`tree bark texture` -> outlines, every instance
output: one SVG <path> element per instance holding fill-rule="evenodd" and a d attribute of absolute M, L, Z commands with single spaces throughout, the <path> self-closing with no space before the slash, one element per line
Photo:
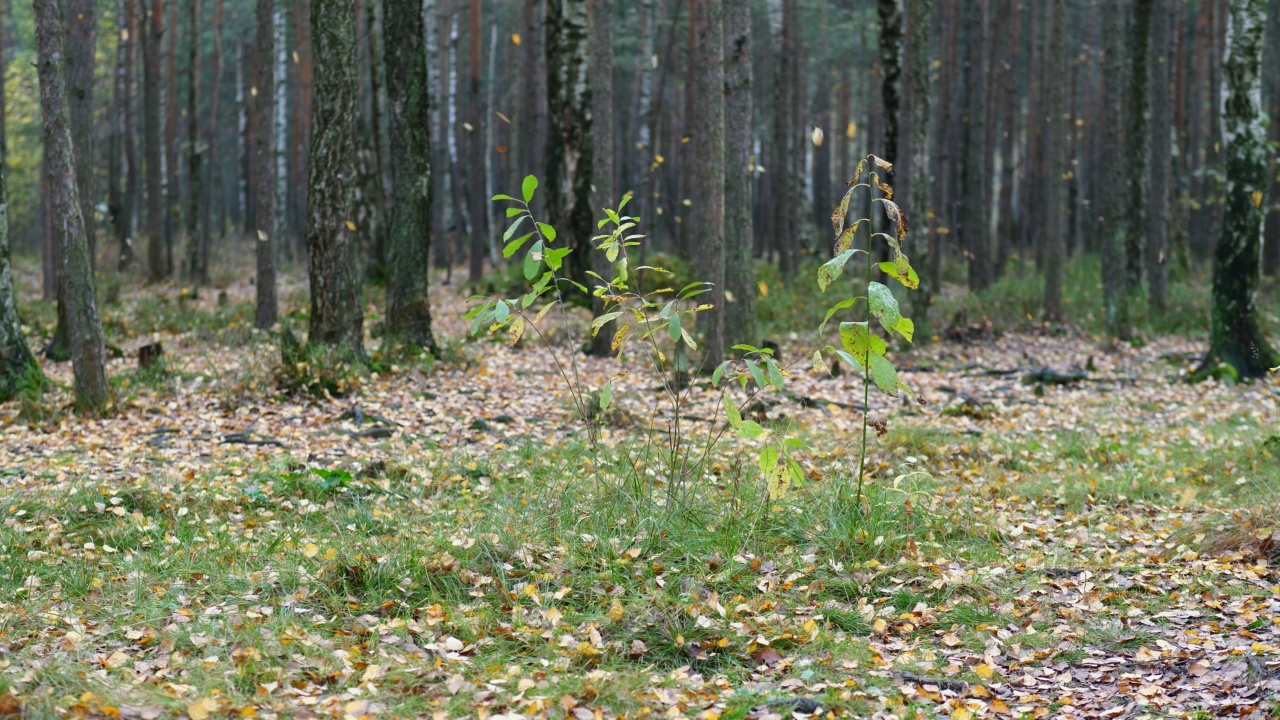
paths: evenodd
<path fill-rule="evenodd" d="M 436 352 L 428 294 L 432 191 L 430 125 L 430 109 L 421 0 L 383 0 L 387 51 L 386 59 L 391 161 L 394 193 L 389 230 L 387 301 L 388 334 Z"/>
<path fill-rule="evenodd" d="M 355 226 L 351 219 L 351 189 L 355 167 L 355 113 L 356 79 L 355 24 L 353 8 L 349 0 L 311 0 L 311 10 L 315 63 L 314 124 L 309 157 L 309 201 L 306 235 L 311 303 L 309 342 L 342 347 L 363 358 L 363 318 L 358 275 L 355 268 Z"/>
<path fill-rule="evenodd" d="M 567 258 L 570 278 L 584 286 L 589 286 L 590 241 L 594 234 L 593 214 L 590 203 L 594 149 L 591 142 L 591 91 L 589 79 L 587 0 L 547 0 L 547 49 L 549 116 L 549 133 L 546 151 L 547 213 L 550 222 L 574 251 Z"/>
<path fill-rule="evenodd" d="M 1226 202 L 1223 230 L 1215 249 L 1210 344 L 1206 364 L 1219 360 L 1232 366 L 1240 377 L 1262 377 L 1280 361 L 1264 334 L 1257 304 L 1265 198 L 1269 182 L 1265 119 L 1261 101 L 1261 62 L 1266 3 L 1262 0 L 1231 0 L 1223 72 L 1224 76 L 1222 121 L 1226 172 Z"/>
<path fill-rule="evenodd" d="M 276 266 L 278 238 L 274 224 L 275 210 L 275 175 L 273 101 L 275 97 L 273 59 L 275 55 L 274 0 L 256 0 L 256 76 L 254 86 L 250 93 L 253 110 L 255 130 L 252 147 L 254 211 L 257 277 L 255 286 L 256 298 L 255 325 L 263 329 L 272 327 L 278 320 L 278 308 Z"/>
<path fill-rule="evenodd" d="M 725 148 L 724 210 L 725 274 L 724 336 L 726 343 L 760 344 L 756 326 L 756 286 L 753 250 L 753 134 L 752 130 L 754 79 L 752 60 L 752 21 L 750 0 L 724 0 L 724 56 L 725 98 L 724 102 Z M 834 128 L 833 137 L 844 140 L 844 128 Z"/>
<path fill-rule="evenodd" d="M 94 284 L 76 184 L 75 166 L 64 71 L 65 64 L 63 19 L 58 0 L 32 0 L 35 13 L 39 79 L 44 145 L 49 164 L 50 197 L 55 233 L 59 247 L 61 278 L 59 294 L 65 307 L 74 379 L 75 402 L 78 410 L 94 414 L 105 410 L 109 393 L 105 367 L 105 351 L 101 324 L 94 292 Z"/>

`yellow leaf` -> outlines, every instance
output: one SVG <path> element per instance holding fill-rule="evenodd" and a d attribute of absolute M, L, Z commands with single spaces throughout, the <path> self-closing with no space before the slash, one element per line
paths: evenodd
<path fill-rule="evenodd" d="M 973 712 L 964 707 L 956 707 L 952 709 L 950 716 L 952 720 L 971 720 L 974 716 Z"/>
<path fill-rule="evenodd" d="M 761 280 L 757 284 L 760 296 L 763 297 L 767 297 L 769 290 L 769 286 L 765 281 Z"/>
<path fill-rule="evenodd" d="M 187 713 L 192 720 L 206 720 L 213 713 L 217 711 L 219 706 L 218 701 L 214 698 L 204 698 L 192 704 L 187 709 Z"/>
<path fill-rule="evenodd" d="M 332 560 L 336 558 L 337 554 L 336 550 L 332 548 L 325 549 L 324 558 L 326 560 Z"/>
<path fill-rule="evenodd" d="M 846 137 L 850 139 L 855 138 L 857 134 L 857 126 L 856 122 L 851 122 L 847 124 L 846 133 Z"/>
<path fill-rule="evenodd" d="M 313 543 L 307 543 L 304 548 L 303 551 L 304 556 L 311 558 L 317 555 L 319 551 L 319 549 L 317 545 Z"/>
<path fill-rule="evenodd" d="M 520 46 L 522 42 L 522 39 L 519 33 L 512 33 L 511 37 L 511 41 L 513 45 Z"/>
<path fill-rule="evenodd" d="M 984 663 L 979 665 L 974 668 L 974 673 L 984 680 L 990 680 L 994 675 L 994 670 Z"/>
<path fill-rule="evenodd" d="M 1262 203 L 1263 197 L 1263 193 L 1260 191 L 1254 191 L 1252 194 L 1252 199 L 1255 207 L 1260 207 Z"/>
<path fill-rule="evenodd" d="M 624 609 L 618 600 L 614 599 L 610 608 L 607 613 L 609 618 L 616 622 L 621 622 L 625 615 Z"/>
<path fill-rule="evenodd" d="M 349 231 L 354 232 L 357 230 L 357 225 L 349 220 L 344 223 Z"/>

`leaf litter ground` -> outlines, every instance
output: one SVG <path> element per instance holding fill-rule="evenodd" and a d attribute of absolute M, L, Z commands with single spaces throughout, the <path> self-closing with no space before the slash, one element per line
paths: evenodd
<path fill-rule="evenodd" d="M 232 287 L 226 309 L 171 293 L 147 306 L 156 312 L 202 312 L 217 324 L 148 321 L 128 302 L 105 314 L 128 358 L 137 346 L 160 339 L 168 353 L 165 371 L 148 375 L 113 360 L 119 411 L 101 421 L 64 417 L 65 387 L 54 389 L 41 418 L 14 402 L 0 409 L 0 477 L 3 481 L 0 628 L 0 714 L 57 717 L 572 717 L 579 720 L 658 717 L 1165 717 L 1274 716 L 1280 684 L 1280 582 L 1273 521 L 1280 485 L 1278 386 L 1178 383 L 1198 345 L 1172 338 L 1104 354 L 1090 338 L 1044 333 L 1005 336 L 980 348 L 944 343 L 902 358 L 903 377 L 925 404 L 872 406 L 889 418 L 890 431 L 874 445 L 873 487 L 899 520 L 841 539 L 826 523 L 822 492 L 847 479 L 861 393 L 855 377 L 818 377 L 793 367 L 790 398 L 773 398 L 751 410 L 775 429 L 788 424 L 807 440 L 808 483 L 746 524 L 735 524 L 734 502 L 765 502 L 740 448 L 727 447 L 691 499 L 693 522 L 656 524 L 624 511 L 598 486 L 568 399 L 537 348 L 460 343 L 462 300 L 439 292 L 435 317 L 458 356 L 448 363 L 407 361 L 365 378 L 344 398 L 287 397 L 272 390 L 277 347 L 246 328 L 248 287 Z M 643 425 L 668 426 L 655 389 L 636 363 L 579 358 L 584 376 L 597 386 L 613 374 L 622 409 L 604 430 L 604 443 L 623 456 Z M 695 385 L 682 419 L 694 436 L 710 429 L 716 393 Z M 54 365 L 50 375 L 66 385 L 70 368 Z"/>

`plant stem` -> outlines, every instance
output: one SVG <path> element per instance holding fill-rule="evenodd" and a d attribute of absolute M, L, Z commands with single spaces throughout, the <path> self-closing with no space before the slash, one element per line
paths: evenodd
<path fill-rule="evenodd" d="M 871 381 L 870 365 L 871 351 L 869 345 L 864 364 L 864 385 L 863 408 L 858 475 L 855 498 L 855 502 L 860 515 L 862 508 L 861 502 L 863 489 L 867 451 L 867 435 L 869 408 L 869 388 Z M 867 332 L 872 333 L 871 322 L 870 293 L 869 288 L 872 278 L 872 258 L 870 250 L 870 241 L 874 239 L 874 234 L 869 240 L 869 246 L 866 252 L 866 272 L 865 287 L 867 296 L 865 317 L 867 324 Z M 869 232 L 872 232 L 871 222 L 868 222 Z"/>

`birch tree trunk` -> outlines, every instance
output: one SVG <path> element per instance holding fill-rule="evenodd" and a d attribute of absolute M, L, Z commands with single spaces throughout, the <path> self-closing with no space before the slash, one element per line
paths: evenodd
<path fill-rule="evenodd" d="M 594 149 L 591 140 L 591 90 L 589 79 L 587 0 L 547 0 L 547 46 L 549 121 L 546 179 L 547 183 L 547 218 L 574 251 L 567 258 L 570 277 L 585 287 L 590 284 L 590 241 L 594 234 L 593 212 L 590 203 Z"/>
<path fill-rule="evenodd" d="M 58 0 L 33 0 L 35 19 L 44 146 L 49 162 L 50 196 L 61 271 L 60 298 L 67 308 L 66 316 L 74 378 L 75 405 L 80 412 L 99 413 L 106 409 L 109 393 L 105 367 L 105 351 L 101 324 L 95 299 L 94 284 L 76 184 L 76 176 L 64 71 L 64 31 L 62 13 Z"/>
<path fill-rule="evenodd" d="M 383 0 L 387 50 L 387 83 L 390 130 L 390 155 L 394 195 L 389 230 L 387 302 L 387 332 L 391 335 L 438 353 L 432 331 L 428 291 L 432 188 L 430 159 L 431 147 L 429 125 L 430 109 L 421 0 Z"/>
<path fill-rule="evenodd" d="M 358 275 L 355 269 L 355 230 L 351 222 L 351 193 L 355 158 L 354 133 L 356 82 L 355 27 L 353 8 L 349 0 L 312 0 L 311 7 L 315 63 L 314 124 L 309 156 L 308 215 L 306 233 L 311 304 L 309 342 L 341 347 L 363 359 L 363 322 Z"/>
<path fill-rule="evenodd" d="M 1214 251 L 1213 290 L 1209 352 L 1201 369 L 1220 361 L 1231 365 L 1240 377 L 1262 377 L 1280 361 L 1264 334 L 1256 303 L 1261 265 L 1261 247 L 1267 187 L 1269 183 L 1265 115 L 1261 103 L 1261 65 L 1266 3 L 1262 0 L 1231 0 L 1223 71 L 1225 78 L 1222 101 L 1223 146 L 1226 163 L 1226 202 L 1223 231 Z"/>

